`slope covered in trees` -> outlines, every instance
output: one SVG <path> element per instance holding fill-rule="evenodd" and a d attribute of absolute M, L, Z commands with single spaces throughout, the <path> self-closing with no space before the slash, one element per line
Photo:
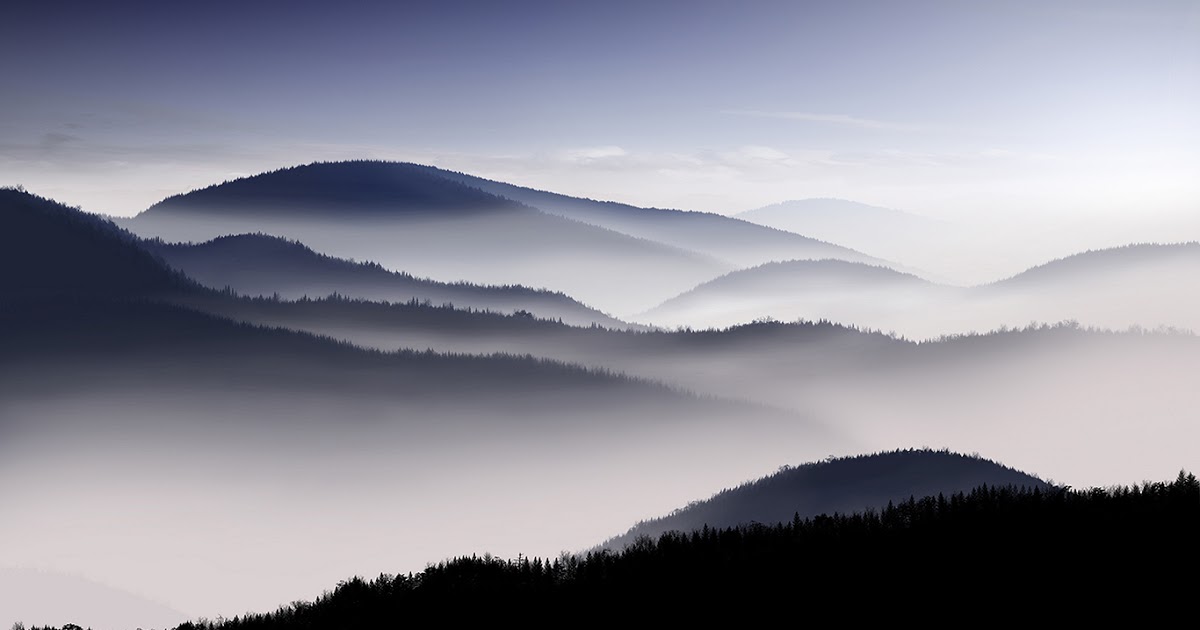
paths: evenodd
<path fill-rule="evenodd" d="M 1052 487 L 1040 479 L 989 460 L 950 452 L 921 449 L 890 452 L 858 457 L 836 458 L 795 467 L 784 467 L 774 474 L 721 492 L 706 500 L 694 502 L 663 517 L 639 523 L 624 534 L 606 542 L 605 547 L 620 549 L 642 536 L 657 537 L 668 531 L 688 532 L 706 527 L 721 529 L 754 523 L 769 525 L 785 522 L 797 515 L 802 518 L 835 513 L 855 513 L 916 497 L 948 495 L 982 486 L 1014 487 L 1048 490 Z"/>
<path fill-rule="evenodd" d="M 644 538 L 619 552 L 597 551 L 581 556 L 505 560 L 488 556 L 458 557 L 408 575 L 383 575 L 374 580 L 350 579 L 314 602 L 297 602 L 275 612 L 179 625 L 179 630 L 292 629 L 387 626 L 423 615 L 452 615 L 456 620 L 489 618 L 501 610 L 530 610 L 545 615 L 586 613 L 603 619 L 697 619 L 719 614 L 743 616 L 845 614 L 847 605 L 861 608 L 864 615 L 881 618 L 895 613 L 891 606 L 912 606 L 934 598 L 940 609 L 978 615 L 995 607 L 1004 592 L 1022 595 L 1000 603 L 1012 614 L 1029 615 L 1053 605 L 1045 601 L 1084 601 L 1097 593 L 1154 593 L 1157 610 L 1184 613 L 1190 605 L 1186 580 L 1181 580 L 1200 558 L 1200 542 L 1193 533 L 1200 524 L 1200 487 L 1194 475 L 1182 473 L 1172 482 L 1089 489 L 982 487 L 962 492 L 904 500 L 875 511 L 794 518 L 783 524 L 716 528 Z M 1105 602 L 1105 611 L 1135 612 L 1145 603 L 1139 598 L 1116 598 Z"/>
<path fill-rule="evenodd" d="M 182 275 L 169 269 L 152 255 L 139 247 L 137 238 L 104 219 L 22 191 L 7 188 L 0 190 L 0 299 L 97 296 L 106 298 L 135 295 L 160 294 L 186 290 L 195 286 Z"/>
<path fill-rule="evenodd" d="M 700 253 L 558 216 L 457 182 L 411 164 L 369 161 L 308 164 L 227 182 L 167 199 L 122 224 L 141 236 L 176 241 L 200 242 L 231 234 L 259 232 L 300 241 L 320 253 L 347 259 L 374 261 L 389 269 L 446 282 L 526 286 L 561 291 L 592 306 L 617 314 L 644 309 L 701 281 L 732 269 L 728 263 Z"/>
<path fill-rule="evenodd" d="M 204 285 L 216 289 L 230 288 L 239 294 L 253 296 L 278 296 L 286 300 L 303 297 L 318 298 L 336 294 L 344 297 L 387 302 L 427 302 L 437 305 L 451 304 L 458 308 L 512 313 L 520 311 L 531 313 L 540 318 L 561 320 L 572 325 L 624 327 L 622 322 L 588 307 L 562 293 L 517 286 L 483 286 L 466 283 L 444 283 L 388 270 L 376 263 L 350 261 L 316 253 L 300 242 L 259 234 L 242 234 L 222 237 L 198 244 L 168 243 L 156 239 L 144 242 L 144 246 L 190 277 Z"/>

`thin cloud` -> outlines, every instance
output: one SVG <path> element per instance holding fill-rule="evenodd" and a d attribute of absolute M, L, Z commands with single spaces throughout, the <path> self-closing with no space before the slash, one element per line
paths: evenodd
<path fill-rule="evenodd" d="M 743 116 L 826 123 L 870 129 L 893 130 L 918 130 L 919 126 L 880 120 L 856 117 L 840 114 L 827 114 L 792 111 L 736 110 L 727 110 L 722 113 Z"/>

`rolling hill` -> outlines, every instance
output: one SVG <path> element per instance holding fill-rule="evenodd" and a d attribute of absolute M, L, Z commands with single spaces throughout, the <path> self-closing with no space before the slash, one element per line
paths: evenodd
<path fill-rule="evenodd" d="M 1192 280 L 1200 273 L 1200 243 L 1146 244 L 1085 252 L 1039 266 L 1001 281 L 969 288 L 933 284 L 899 272 L 838 261 L 802 261 L 775 263 L 731 273 L 703 284 L 633 318 L 656 325 L 726 326 L 768 316 L 780 319 L 829 319 L 847 324 L 895 332 L 917 339 L 1027 325 L 1031 322 L 1077 321 L 1085 325 L 1112 329 L 1169 327 L 1200 331 L 1200 291 Z"/>
<path fill-rule="evenodd" d="M 470 356 L 424 352 L 379 352 L 294 330 L 244 324 L 185 306 L 190 301 L 238 301 L 185 279 L 105 220 L 13 190 L 0 198 L 1 235 L 45 260 L 42 266 L 6 265 L 0 309 L 0 490 L 6 507 L 26 516 L 0 523 L 0 557 L 11 566 L 41 566 L 100 578 L 116 588 L 170 601 L 180 609 L 235 615 L 314 592 L 339 575 L 389 566 L 421 567 L 430 557 L 447 557 L 476 544 L 504 553 L 523 548 L 546 554 L 585 544 L 668 497 L 689 497 L 721 476 L 745 476 L 786 451 L 814 454 L 841 447 L 836 432 L 806 417 L 754 404 L 703 397 L 626 375 L 524 356 Z M 486 313 L 465 315 L 566 327 L 559 323 Z M 685 474 L 649 481 L 664 465 Z"/>
<path fill-rule="evenodd" d="M 580 198 L 524 187 L 430 167 L 420 167 L 430 174 L 453 180 L 478 189 L 532 206 L 544 211 L 634 236 L 713 256 L 737 267 L 751 266 L 777 260 L 832 258 L 876 264 L 886 264 L 881 260 L 837 244 L 842 242 L 835 239 L 819 240 L 807 232 L 767 227 L 749 221 L 713 213 L 667 209 L 638 207 L 620 203 Z"/>
<path fill-rule="evenodd" d="M 639 315 L 635 319 L 662 326 L 724 327 L 763 318 L 820 320 L 824 319 L 876 329 L 910 332 L 909 328 L 899 324 L 937 326 L 936 314 L 940 304 L 953 298 L 958 292 L 956 288 L 933 284 L 918 277 L 888 268 L 838 260 L 800 260 L 775 262 L 733 272 L 704 283 Z"/>
<path fill-rule="evenodd" d="M 527 312 L 540 318 L 561 320 L 571 325 L 625 327 L 624 323 L 579 303 L 564 294 L 518 286 L 481 286 L 464 283 L 443 283 L 387 270 L 375 263 L 359 263 L 318 254 L 301 243 L 261 234 L 244 234 L 224 237 L 197 244 L 146 241 L 143 245 L 176 269 L 204 285 L 218 290 L 228 287 L 239 294 L 253 296 L 277 296 L 288 301 L 303 297 L 317 298 L 334 295 L 364 300 L 394 302 L 428 302 L 434 305 L 451 304 L 460 309 L 488 310 L 502 313 Z"/>
<path fill-rule="evenodd" d="M 195 286 L 182 275 L 169 269 L 152 255 L 138 247 L 136 237 L 109 222 L 38 196 L 11 189 L 0 189 L 0 274 L 0 299 L 63 297 L 112 297 L 174 293 Z"/>
<path fill-rule="evenodd" d="M 644 535 L 654 539 L 669 531 L 691 532 L 704 528 L 722 529 L 751 524 L 773 525 L 790 522 L 795 517 L 806 519 L 823 514 L 851 514 L 881 509 L 891 503 L 900 503 L 908 499 L 968 492 L 981 486 L 1050 490 L 1051 486 L 1038 478 L 985 459 L 948 452 L 922 449 L 882 453 L 866 456 L 835 458 L 796 467 L 784 467 L 772 475 L 721 491 L 706 500 L 692 502 L 666 516 L 638 523 L 626 533 L 606 541 L 603 547 L 621 549 Z"/>
<path fill-rule="evenodd" d="M 564 292 L 588 304 L 617 315 L 642 310 L 697 283 L 730 270 L 732 266 L 713 257 L 550 214 L 471 187 L 410 164 L 360 161 L 310 164 L 249 177 L 165 199 L 122 225 L 139 235 L 173 241 L 201 242 L 225 235 L 258 232 L 300 241 L 322 254 L 349 259 L 375 261 L 388 269 L 445 282 L 526 286 Z"/>
<path fill-rule="evenodd" d="M 753 223 L 837 243 L 893 261 L 936 273 L 939 280 L 942 276 L 960 277 L 958 268 L 965 259 L 972 259 L 970 248 L 978 241 L 972 233 L 955 224 L 907 212 L 840 199 L 819 198 L 786 201 L 738 213 L 734 217 Z"/>

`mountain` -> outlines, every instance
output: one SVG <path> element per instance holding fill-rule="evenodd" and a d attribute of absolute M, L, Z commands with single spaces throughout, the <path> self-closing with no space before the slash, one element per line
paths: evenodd
<path fill-rule="evenodd" d="M 0 299 L 70 296 L 75 297 L 100 296 L 110 297 L 177 292 L 193 285 L 186 278 L 162 265 L 156 258 L 139 247 L 137 238 L 108 221 L 35 195 L 12 189 L 0 189 Z"/>
<path fill-rule="evenodd" d="M 955 243 L 963 234 L 962 230 L 952 224 L 911 213 L 847 200 L 822 198 L 786 201 L 738 213 L 734 217 L 753 223 L 837 243 L 892 260 L 936 271 L 952 264 L 956 256 Z"/>
<path fill-rule="evenodd" d="M 199 242 L 233 234 L 258 232 L 300 241 L 322 254 L 349 259 L 374 261 L 391 270 L 448 282 L 466 281 L 477 284 L 522 285 L 563 292 L 610 313 L 636 312 L 733 267 L 713 257 L 554 215 L 451 180 L 413 164 L 359 161 L 309 164 L 248 177 L 165 199 L 122 225 L 142 236 L 167 240 Z"/>
<path fill-rule="evenodd" d="M 443 283 L 387 270 L 375 263 L 360 263 L 318 254 L 301 243 L 261 234 L 245 234 L 222 237 L 199 244 L 169 243 L 158 240 L 144 242 L 144 246 L 178 270 L 204 285 L 216 289 L 230 288 L 240 294 L 254 296 L 278 295 L 282 299 L 336 295 L 365 300 L 395 302 L 429 302 L 435 305 L 451 304 L 460 309 L 486 310 L 504 313 L 527 312 L 544 319 L 559 319 L 568 324 L 588 326 L 626 327 L 624 323 L 579 303 L 564 294 L 518 286 L 482 286 L 463 283 Z"/>
<path fill-rule="evenodd" d="M 1193 280 L 1200 272 L 1200 243 L 1146 244 L 1086 252 L 1048 263 L 998 282 L 971 287 L 939 285 L 887 269 L 836 261 L 788 261 L 734 272 L 705 283 L 633 318 L 654 325 L 727 326 L 764 317 L 783 319 L 829 319 L 846 324 L 889 331 L 919 339 L 1026 325 L 1031 322 L 1077 321 L 1085 325 L 1112 329 L 1169 327 L 1200 331 L 1200 291 Z"/>
<path fill-rule="evenodd" d="M 789 522 L 795 516 L 805 519 L 824 514 L 852 514 L 870 510 L 879 510 L 892 503 L 899 503 L 908 499 L 968 492 L 980 486 L 1049 490 L 1053 487 L 1038 478 L 983 458 L 942 451 L 922 449 L 887 452 L 864 456 L 835 458 L 796 467 L 784 467 L 774 474 L 721 492 L 706 500 L 693 502 L 663 517 L 638 523 L 626 533 L 606 541 L 604 547 L 620 549 L 644 535 L 655 539 L 669 531 L 691 532 L 705 527 L 723 529 L 755 523 L 769 526 Z"/>
<path fill-rule="evenodd" d="M 626 234 L 713 256 L 737 267 L 752 266 L 775 260 L 832 258 L 878 264 L 884 261 L 837 244 L 840 240 L 813 238 L 809 232 L 768 227 L 749 221 L 713 213 L 667 209 L 638 207 L 614 202 L 579 198 L 520 186 L 426 166 L 422 167 L 427 173 L 453 180 L 478 189 L 532 206 L 546 212 L 603 227 Z"/>
<path fill-rule="evenodd" d="M 775 262 L 733 272 L 704 283 L 635 317 L 640 320 L 657 325 L 715 327 L 729 326 L 765 317 L 786 320 L 829 320 L 878 329 L 897 330 L 896 322 L 912 320 L 916 324 L 926 323 L 931 308 L 956 294 L 955 288 L 936 285 L 915 276 L 888 268 L 838 260 L 801 260 Z"/>
<path fill-rule="evenodd" d="M 722 477 L 747 475 L 786 452 L 820 453 L 843 448 L 836 431 L 802 415 L 745 402 L 719 399 L 612 372 L 526 356 L 374 351 L 296 330 L 246 324 L 188 307 L 190 303 L 256 303 L 194 285 L 105 221 L 47 201 L 31 209 L 27 194 L 0 197 L 0 234 L 55 266 L 51 275 L 27 265 L 6 265 L 0 324 L 0 490 L 5 507 L 23 518 L 0 521 L 0 557 L 11 566 L 46 566 L 92 576 L 147 597 L 169 599 L 183 610 L 209 610 L 227 617 L 289 601 L 349 572 L 399 566 L 419 569 L 431 557 L 451 557 L 470 543 L 505 553 L 523 549 L 545 554 L 586 544 L 662 501 L 693 495 Z M 435 307 L 361 303 L 372 309 L 404 309 L 453 322 L 457 316 L 511 325 L 570 327 L 556 322 Z M 76 276 L 91 278 L 95 268 L 135 271 L 136 284 L 120 278 L 82 290 Z M 82 224 L 92 238 L 77 250 L 63 250 Z M 303 301 L 278 307 L 302 310 L 311 306 Z M 41 226 L 25 233 L 9 227 L 28 224 Z M 665 466 L 680 475 L 656 477 Z M 18 223 L 30 211 L 39 218 Z"/>
<path fill-rule="evenodd" d="M 1200 241 L 1174 244 L 1145 243 L 1098 250 L 1091 250 L 1042 264 L 1016 275 L 990 284 L 990 288 L 1009 290 L 1027 288 L 1045 291 L 1062 291 L 1076 288 L 1120 290 L 1128 283 L 1166 285 L 1162 290 L 1175 290 L 1174 283 L 1186 278 L 1192 278 L 1200 267 Z"/>
<path fill-rule="evenodd" d="M 996 608 L 999 619 L 1025 619 L 1032 615 L 1080 621 L 1144 615 L 1148 608 L 1171 617 L 1186 617 L 1193 608 L 1189 581 L 1180 579 L 1200 558 L 1200 544 L 1192 533 L 1200 524 L 1200 482 L 1182 470 L 1173 481 L 1087 489 L 984 487 L 940 497 L 911 498 L 872 513 L 824 515 L 773 525 L 759 524 L 645 538 L 625 548 L 574 555 L 505 558 L 476 552 L 433 563 L 416 573 L 385 573 L 370 581 L 356 575 L 310 601 L 295 601 L 270 612 L 182 624 L 176 630 L 223 630 L 391 627 L 415 616 L 454 614 L 461 622 L 494 623 L 498 609 L 533 610 L 555 621 L 588 610 L 589 619 L 605 624 L 628 623 L 629 610 L 612 603 L 638 600 L 638 618 L 702 625 L 714 618 L 771 619 L 795 615 L 798 604 L 810 615 L 837 616 L 866 600 L 872 604 L 854 612 L 855 618 L 886 622 L 899 610 L 934 593 L 950 602 L 938 610 L 944 615 L 970 615 Z M 1155 599 L 1117 597 L 1103 606 L 1071 607 L 1059 614 L 1047 610 L 1040 597 L 1016 598 L 997 607 L 996 594 L 1011 589 L 1014 578 L 1031 573 L 1055 585 L 1054 593 L 1075 602 L 1107 590 L 1153 592 Z M 938 567 L 915 578 L 914 567 Z"/>

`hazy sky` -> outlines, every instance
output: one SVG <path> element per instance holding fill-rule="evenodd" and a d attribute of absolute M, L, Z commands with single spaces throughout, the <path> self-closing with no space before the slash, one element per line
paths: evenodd
<path fill-rule="evenodd" d="M 89 210 L 130 215 L 164 196 L 234 176 L 313 160 L 370 157 L 412 160 L 569 193 L 653 205 L 732 212 L 791 198 L 834 196 L 935 214 L 993 211 L 1032 213 L 1182 213 L 1200 208 L 1200 1 L 1170 1 L 654 2 L 300 2 L 17 2 L 6 2 L 0 26 L 0 184 L 16 184 Z"/>

